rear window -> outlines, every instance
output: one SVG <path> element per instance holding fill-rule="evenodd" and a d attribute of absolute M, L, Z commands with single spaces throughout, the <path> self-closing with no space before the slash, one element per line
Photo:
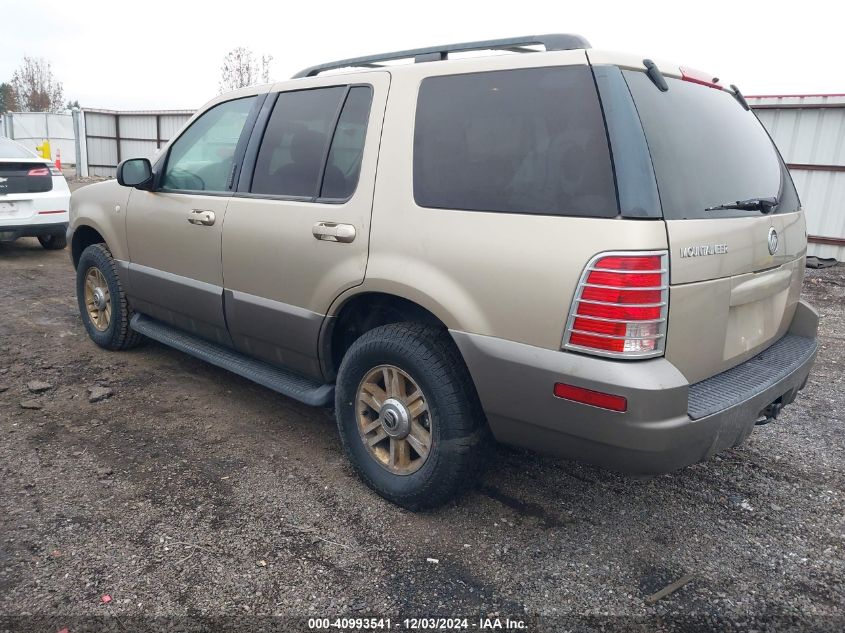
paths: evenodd
<path fill-rule="evenodd" d="M 419 206 L 463 210 L 602 217 L 617 216 L 618 208 L 606 133 L 592 74 L 587 65 L 510 70 L 426 78 L 421 85 L 418 98 L 414 140 L 414 197 Z"/>
<path fill-rule="evenodd" d="M 30 159 L 37 156 L 36 155 L 14 141 L 0 138 L 0 159 Z"/>
<path fill-rule="evenodd" d="M 661 92 L 643 72 L 623 71 L 634 100 L 645 132 L 655 171 L 664 219 L 717 218 L 760 215 L 758 211 L 724 210 L 704 211 L 708 207 L 755 198 L 777 197 L 781 202 L 774 210 L 778 213 L 795 211 L 800 204 L 790 177 L 765 129 L 753 113 L 744 109 L 729 92 L 667 77 L 668 92 Z"/>

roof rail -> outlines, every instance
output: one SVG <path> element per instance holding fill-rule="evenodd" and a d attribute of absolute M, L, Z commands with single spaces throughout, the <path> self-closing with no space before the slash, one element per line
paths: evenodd
<path fill-rule="evenodd" d="M 454 52 L 463 52 L 477 50 L 508 50 L 514 52 L 535 52 L 525 47 L 536 45 L 543 45 L 546 51 L 555 51 L 590 48 L 589 42 L 580 35 L 570 34 L 546 34 L 451 44 L 393 52 L 340 60 L 309 67 L 295 74 L 293 78 L 312 77 L 329 70 L 351 67 L 380 68 L 379 62 L 413 58 L 417 63 L 444 60 L 448 59 L 448 54 Z"/>

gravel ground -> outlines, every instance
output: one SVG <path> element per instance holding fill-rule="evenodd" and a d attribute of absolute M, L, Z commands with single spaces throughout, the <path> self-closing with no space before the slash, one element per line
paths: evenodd
<path fill-rule="evenodd" d="M 745 446 L 674 474 L 641 481 L 555 458 L 501 448 L 478 489 L 437 512 L 413 514 L 389 505 L 359 482 L 343 458 L 331 413 L 300 404 L 153 342 L 128 353 L 109 353 L 94 346 L 85 335 L 75 306 L 73 272 L 67 252 L 44 252 L 34 239 L 0 246 L 0 629 L 17 630 L 147 630 L 151 628 L 305 630 L 312 616 L 391 617 L 394 628 L 405 617 L 464 616 L 477 628 L 479 617 L 522 619 L 528 630 L 843 630 L 845 624 L 845 470 L 843 463 L 845 403 L 845 267 L 808 272 L 804 293 L 822 312 L 820 355 L 807 389 L 776 423 L 757 428 Z M 653 604 L 647 597 L 687 575 L 691 581 Z M 101 400 L 90 403 L 91 389 L 104 386 Z"/>

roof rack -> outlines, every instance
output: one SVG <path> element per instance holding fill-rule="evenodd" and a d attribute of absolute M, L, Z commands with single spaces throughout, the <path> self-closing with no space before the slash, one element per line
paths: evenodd
<path fill-rule="evenodd" d="M 309 67 L 295 74 L 293 78 L 312 77 L 329 70 L 352 67 L 381 68 L 380 62 L 414 58 L 415 63 L 446 60 L 449 53 L 479 50 L 505 50 L 515 52 L 535 52 L 527 46 L 541 45 L 548 51 L 554 51 L 590 48 L 589 42 L 578 34 L 546 34 L 451 44 L 393 52 L 340 60 Z"/>

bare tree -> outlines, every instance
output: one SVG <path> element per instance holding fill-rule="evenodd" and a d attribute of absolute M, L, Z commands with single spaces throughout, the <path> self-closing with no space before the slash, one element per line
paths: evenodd
<path fill-rule="evenodd" d="M 4 82 L 0 84 L 0 113 L 7 112 L 13 112 L 19 109 L 16 92 L 15 91 L 11 84 Z"/>
<path fill-rule="evenodd" d="M 260 60 L 256 60 L 252 51 L 246 47 L 238 47 L 233 49 L 225 56 L 221 71 L 221 80 L 218 92 L 222 93 L 261 82 L 266 83 L 270 82 L 270 64 L 273 59 L 271 55 L 262 56 Z"/>
<path fill-rule="evenodd" d="M 262 83 L 269 83 L 272 81 L 270 77 L 270 64 L 273 59 L 272 55 L 262 55 L 261 60 L 261 73 Z"/>
<path fill-rule="evenodd" d="M 63 86 L 54 76 L 49 62 L 41 58 L 24 57 L 22 64 L 14 73 L 11 80 L 11 84 L 16 94 L 19 107 L 26 111 L 34 111 L 38 112 L 57 111 L 63 109 Z"/>

